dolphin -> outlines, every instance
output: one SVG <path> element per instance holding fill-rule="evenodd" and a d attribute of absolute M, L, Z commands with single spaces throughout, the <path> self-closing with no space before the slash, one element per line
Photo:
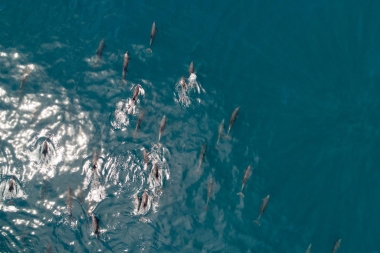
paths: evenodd
<path fill-rule="evenodd" d="M 135 198 L 135 204 L 137 211 L 138 212 L 139 212 L 141 204 L 141 199 L 136 193 Z"/>
<path fill-rule="evenodd" d="M 142 196 L 142 200 L 141 204 L 143 212 L 144 210 L 145 212 L 148 204 L 149 196 L 147 192 L 147 190 L 145 190 Z"/>
<path fill-rule="evenodd" d="M 98 158 L 98 154 L 96 148 L 95 150 L 94 148 L 93 153 L 92 159 L 91 166 L 94 171 L 96 169 L 98 165 L 97 166 Z"/>
<path fill-rule="evenodd" d="M 261 216 L 265 210 L 269 200 L 270 196 L 270 195 L 266 196 L 262 201 L 262 203 L 260 209 L 260 213 L 257 219 L 258 220 L 253 221 L 256 223 L 260 226 L 259 220 Z"/>
<path fill-rule="evenodd" d="M 218 139 L 216 145 L 218 145 L 220 141 L 220 139 L 222 136 L 224 132 L 224 118 L 219 125 L 218 130 Z"/>
<path fill-rule="evenodd" d="M 103 38 L 100 42 L 96 51 L 96 57 L 97 57 L 95 61 L 94 67 L 96 67 L 98 62 L 100 59 L 102 55 L 103 51 L 105 47 L 105 39 Z"/>
<path fill-rule="evenodd" d="M 138 136 L 137 135 L 137 133 L 139 129 L 143 118 L 145 114 L 145 110 L 142 110 L 139 115 L 138 118 L 135 131 L 134 133 L 134 137 Z"/>
<path fill-rule="evenodd" d="M 157 31 L 155 20 L 152 25 L 150 37 L 150 41 L 149 48 L 150 48 L 153 42 L 156 35 L 156 31 Z"/>
<path fill-rule="evenodd" d="M 201 166 L 204 159 L 207 147 L 207 143 L 203 143 L 203 146 L 202 144 L 200 154 L 199 161 L 199 165 L 197 170 L 195 170 L 199 172 Z"/>
<path fill-rule="evenodd" d="M 157 163 L 154 163 L 153 168 L 153 172 L 152 170 L 153 176 L 158 183 L 159 179 L 159 171 Z"/>
<path fill-rule="evenodd" d="M 231 115 L 229 123 L 229 127 L 227 133 L 227 137 L 230 132 L 232 126 L 235 121 L 240 107 L 237 107 L 233 112 Z"/>
<path fill-rule="evenodd" d="M 128 52 L 129 51 L 127 51 L 124 56 L 123 68 L 122 73 L 122 80 L 124 80 L 127 72 L 129 71 L 127 70 L 130 58 Z"/>
<path fill-rule="evenodd" d="M 134 90 L 132 98 L 132 101 L 136 102 L 137 98 L 140 93 L 140 89 L 141 85 L 139 84 L 137 84 Z"/>
<path fill-rule="evenodd" d="M 208 204 L 211 196 L 212 194 L 213 184 L 213 180 L 211 177 L 208 183 L 207 190 L 207 198 L 206 205 L 204 209 L 207 210 L 209 210 Z"/>
<path fill-rule="evenodd" d="M 21 102 L 22 96 L 22 92 L 26 82 L 27 77 L 28 77 L 31 72 L 31 68 L 30 70 L 29 65 L 27 65 L 25 69 L 25 71 L 23 75 L 22 75 L 20 79 L 21 81 L 19 91 L 19 105 Z"/>
<path fill-rule="evenodd" d="M 186 85 L 186 80 L 184 76 L 182 76 L 180 82 L 180 83 L 182 90 L 182 97 L 181 99 L 183 100 L 185 96 L 186 89 L 187 83 Z"/>
<path fill-rule="evenodd" d="M 194 66 L 193 61 L 192 61 L 189 66 L 188 72 L 189 70 L 189 74 L 190 76 L 193 72 L 194 74 Z"/>
<path fill-rule="evenodd" d="M 9 181 L 8 191 L 11 193 L 11 197 L 10 204 L 13 204 L 13 193 L 16 187 L 15 182 L 15 177 L 12 175 Z"/>
<path fill-rule="evenodd" d="M 160 141 L 160 139 L 164 130 L 166 123 L 166 116 L 164 115 L 160 123 L 159 136 L 158 141 Z"/>
<path fill-rule="evenodd" d="M 10 193 L 14 193 L 13 192 L 15 188 L 14 176 L 12 174 L 12 176 L 9 181 L 9 185 L 8 190 Z"/>
<path fill-rule="evenodd" d="M 312 244 L 310 244 L 307 249 L 305 253 L 311 253 L 311 248 Z"/>
<path fill-rule="evenodd" d="M 142 150 L 144 161 L 145 164 L 148 165 L 150 161 L 149 156 L 145 148 L 142 148 Z"/>
<path fill-rule="evenodd" d="M 332 250 L 332 253 L 336 253 L 336 252 L 340 246 L 341 240 L 342 239 L 340 239 L 336 241 Z"/>
<path fill-rule="evenodd" d="M 99 219 L 96 217 L 94 213 L 91 214 L 92 218 L 92 226 L 97 239 L 99 240 Z"/>
<path fill-rule="evenodd" d="M 45 138 L 45 140 L 43 144 L 42 151 L 43 156 L 44 154 L 44 157 L 45 159 L 48 153 L 48 147 L 47 138 Z"/>
<path fill-rule="evenodd" d="M 71 218 L 72 216 L 72 192 L 70 187 L 67 187 L 66 196 L 66 204 L 69 211 L 69 214 Z"/>
<path fill-rule="evenodd" d="M 247 181 L 251 174 L 251 165 L 249 165 L 246 169 L 244 173 L 244 176 L 242 182 L 242 187 L 240 192 L 236 194 L 241 196 L 244 197 L 244 194 L 242 192 L 245 185 Z"/>

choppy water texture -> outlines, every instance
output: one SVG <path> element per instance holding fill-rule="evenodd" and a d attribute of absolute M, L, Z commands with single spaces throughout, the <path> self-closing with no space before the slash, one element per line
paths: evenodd
<path fill-rule="evenodd" d="M 56 1 L 2 1 L 0 7 L 0 252 L 304 252 L 312 242 L 311 252 L 331 252 L 335 242 L 341 238 L 341 245 L 337 252 L 380 252 L 378 209 L 379 205 L 380 158 L 378 154 L 380 143 L 379 116 L 380 98 L 380 3 L 376 1 L 224 1 Z M 231 113 L 240 105 L 240 110 L 228 138 L 222 135 L 218 143 L 218 126 L 223 119 L 226 134 Z M 241 190 L 244 171 L 249 164 L 253 170 L 243 189 L 244 197 L 236 195 Z M 122 82 L 123 58 L 126 51 L 131 55 L 126 78 Z M 253 222 L 259 215 L 262 201 L 268 194 L 270 199 L 258 225 Z M 150 51 L 149 36 L 154 19 L 158 29 Z M 159 142 L 159 125 L 165 114 L 166 124 Z M 96 56 L 96 50 L 104 37 L 106 48 Z M 202 143 L 207 143 L 204 160 L 200 163 Z M 187 67 L 194 60 L 195 73 L 190 75 Z M 138 83 L 141 88 L 136 99 L 131 99 Z M 188 86 L 183 89 L 180 82 L 183 75 Z M 141 125 L 136 132 L 138 117 L 143 114 Z M 98 229 L 92 225 L 98 220 Z"/>

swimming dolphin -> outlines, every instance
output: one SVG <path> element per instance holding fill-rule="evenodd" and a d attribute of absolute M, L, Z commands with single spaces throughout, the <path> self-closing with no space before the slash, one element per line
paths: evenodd
<path fill-rule="evenodd" d="M 192 61 L 189 66 L 188 72 L 189 70 L 189 74 L 190 76 L 193 72 L 194 74 L 194 66 L 193 61 Z"/>
<path fill-rule="evenodd" d="M 236 194 L 241 196 L 244 197 L 244 194 L 242 192 L 245 185 L 247 181 L 251 174 L 251 165 L 249 165 L 246 169 L 244 173 L 244 177 L 243 178 L 241 191 L 238 193 Z"/>
<path fill-rule="evenodd" d="M 340 239 L 336 241 L 332 250 L 332 253 L 335 253 L 338 249 L 340 247 L 341 239 Z"/>
<path fill-rule="evenodd" d="M 129 51 L 127 51 L 124 56 L 123 68 L 122 73 L 122 80 L 124 80 L 127 72 L 129 71 L 127 70 L 130 58 L 128 52 Z"/>
<path fill-rule="evenodd" d="M 141 203 L 142 209 L 145 213 L 146 209 L 146 208 L 148 204 L 149 196 L 147 192 L 147 190 L 145 190 L 142 196 L 142 201 Z"/>
<path fill-rule="evenodd" d="M 143 118 L 145 114 L 145 110 L 142 110 L 139 115 L 138 118 L 135 131 L 134 133 L 134 137 L 138 136 L 137 135 L 137 133 L 139 129 Z"/>
<path fill-rule="evenodd" d="M 69 214 L 71 218 L 72 216 L 72 192 L 70 187 L 67 187 L 66 196 L 66 204 L 69 211 Z"/>
<path fill-rule="evenodd" d="M 153 164 L 153 168 L 152 170 L 153 176 L 158 183 L 159 179 L 159 171 L 157 163 L 155 163 Z"/>
<path fill-rule="evenodd" d="M 218 145 L 221 137 L 222 137 L 222 136 L 224 132 L 224 118 L 219 125 L 218 130 L 218 139 L 216 145 Z"/>
<path fill-rule="evenodd" d="M 310 244 L 307 249 L 305 253 L 311 253 L 311 248 L 312 244 Z"/>
<path fill-rule="evenodd" d="M 140 93 L 140 89 L 141 85 L 139 84 L 137 84 L 134 90 L 133 96 L 132 97 L 132 101 L 136 102 L 137 98 Z"/>
<path fill-rule="evenodd" d="M 13 204 L 13 193 L 16 187 L 15 182 L 15 177 L 12 175 L 9 181 L 8 191 L 11 193 L 11 197 L 10 204 Z"/>
<path fill-rule="evenodd" d="M 142 151 L 145 165 L 148 165 L 150 161 L 149 156 L 145 148 L 142 148 Z"/>
<path fill-rule="evenodd" d="M 92 226 L 97 239 L 99 240 L 99 219 L 96 217 L 94 213 L 91 214 L 92 218 Z"/>
<path fill-rule="evenodd" d="M 47 138 L 46 138 L 43 144 L 42 153 L 44 156 L 45 159 L 48 153 L 48 147 Z"/>
<path fill-rule="evenodd" d="M 186 88 L 186 80 L 184 76 L 182 76 L 180 82 L 180 83 L 182 90 L 182 97 L 181 99 L 183 100 L 185 96 Z"/>
<path fill-rule="evenodd" d="M 261 216 L 265 210 L 268 203 L 268 201 L 270 197 L 270 195 L 266 196 L 262 201 L 262 203 L 260 209 L 260 213 L 257 219 L 258 220 L 253 221 L 256 223 L 260 226 L 259 220 Z"/>
<path fill-rule="evenodd" d="M 195 170 L 199 172 L 201 166 L 204 159 L 207 147 L 207 143 L 203 143 L 203 146 L 202 144 L 200 154 L 199 161 L 199 165 L 197 170 Z"/>
<path fill-rule="evenodd" d="M 141 203 L 141 199 L 136 193 L 135 198 L 135 204 L 137 211 L 138 212 L 139 212 Z"/>
<path fill-rule="evenodd" d="M 96 58 L 95 62 L 94 67 L 96 67 L 98 62 L 100 59 L 102 55 L 103 51 L 105 47 L 105 39 L 103 38 L 100 42 L 96 51 Z"/>
<path fill-rule="evenodd" d="M 233 112 L 231 115 L 229 123 L 229 127 L 227 133 L 227 137 L 229 133 L 233 124 L 235 121 L 240 107 L 237 107 Z"/>
<path fill-rule="evenodd" d="M 164 115 L 160 123 L 159 136 L 158 141 L 160 141 L 160 139 L 164 130 L 166 123 L 166 116 Z"/>
<path fill-rule="evenodd" d="M 208 183 L 207 192 L 207 198 L 206 205 L 204 209 L 207 210 L 209 210 L 208 204 L 211 196 L 212 194 L 213 184 L 213 180 L 211 177 Z"/>
<path fill-rule="evenodd" d="M 13 191 L 15 188 L 15 183 L 13 179 L 14 179 L 13 176 L 14 178 L 13 174 L 9 181 L 9 185 L 8 190 L 10 193 L 13 193 Z"/>
<path fill-rule="evenodd" d="M 30 70 L 29 65 L 27 65 L 25 69 L 25 71 L 23 75 L 22 75 L 20 79 L 21 81 L 19 91 L 19 105 L 21 102 L 22 96 L 22 92 L 27 78 L 31 72 L 31 68 Z"/>
<path fill-rule="evenodd" d="M 97 166 L 98 158 L 98 154 L 96 148 L 95 150 L 94 148 L 93 153 L 92 159 L 91 166 L 94 171 L 96 169 L 98 165 Z"/>
<path fill-rule="evenodd" d="M 156 35 L 156 31 L 157 31 L 155 20 L 152 25 L 152 27 L 150 37 L 150 41 L 149 48 L 150 48 L 153 42 Z"/>

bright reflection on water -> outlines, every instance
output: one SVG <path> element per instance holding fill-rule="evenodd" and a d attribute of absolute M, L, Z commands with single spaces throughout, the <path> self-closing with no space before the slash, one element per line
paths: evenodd
<path fill-rule="evenodd" d="M 79 93 L 87 89 L 108 97 L 115 110 L 108 115 L 109 131 L 97 123 L 98 119 L 107 120 L 107 113 L 100 113 L 82 109 L 83 99 L 65 88 L 45 71 L 46 66 L 28 62 L 28 56 L 13 49 L 0 49 L 0 64 L 6 67 L 7 72 L 0 72 L 0 78 L 7 79 L 11 78 L 14 84 L 11 88 L 4 85 L 0 88 L 0 102 L 5 109 L 0 111 L 0 167 L 0 210 L 13 215 L 11 219 L 7 219 L 0 231 L 14 249 L 20 250 L 28 245 L 34 248 L 40 240 L 48 249 L 51 241 L 41 227 L 52 228 L 53 235 L 61 245 L 70 245 L 75 252 L 80 252 L 87 248 L 99 249 L 92 223 L 92 214 L 99 218 L 99 241 L 107 241 L 119 230 L 130 229 L 131 224 L 137 225 L 134 229 L 140 230 L 140 224 L 153 224 L 152 215 L 160 210 L 160 199 L 165 192 L 165 186 L 171 177 L 169 162 L 171 155 L 164 143 L 149 143 L 145 141 L 138 143 L 114 141 L 118 143 L 108 150 L 99 141 L 99 132 L 105 133 L 113 141 L 120 130 L 129 134 L 135 130 L 137 119 L 142 110 L 153 111 L 152 105 L 146 102 L 146 89 L 151 90 L 154 84 L 142 78 L 139 84 L 128 80 L 123 83 L 113 77 L 120 74 L 110 70 L 96 70 L 106 63 L 101 59 L 95 68 L 84 73 L 84 80 L 95 82 L 109 81 L 116 89 L 100 90 L 90 85 L 76 88 Z M 141 59 L 152 57 L 144 47 L 134 45 L 134 49 Z M 64 44 L 43 44 L 41 50 L 48 52 L 52 48 L 65 48 Z M 188 80 L 194 84 L 188 92 L 199 93 L 199 87 L 195 77 Z M 72 201 L 66 202 L 66 186 L 72 188 Z M 95 58 L 94 56 L 84 59 L 92 68 Z M 143 119 L 142 128 L 153 124 L 151 120 Z M 98 158 L 91 154 L 92 146 L 98 148 Z M 142 129 L 135 138 L 148 138 Z M 142 152 L 143 148 L 147 151 L 149 159 L 145 161 Z M 105 205 L 112 205 L 114 212 L 107 212 Z M 136 99 L 131 99 L 138 85 L 139 89 Z M 123 92 L 123 96 L 117 98 L 118 92 Z M 147 203 L 142 203 L 145 195 Z M 92 166 L 96 160 L 96 169 Z M 157 134 L 152 139 L 157 140 Z M 155 129 L 159 130 L 155 122 Z"/>

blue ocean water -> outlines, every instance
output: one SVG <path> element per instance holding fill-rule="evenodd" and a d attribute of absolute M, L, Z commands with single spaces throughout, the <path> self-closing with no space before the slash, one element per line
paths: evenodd
<path fill-rule="evenodd" d="M 311 252 L 331 252 L 335 242 L 341 238 L 339 252 L 380 253 L 378 208 L 380 193 L 377 189 L 380 179 L 378 150 L 380 145 L 379 117 L 376 109 L 380 106 L 380 21 L 378 1 L 229 1 L 58 1 L 0 1 L 0 252 L 301 252 L 312 243 Z M 239 114 L 227 138 L 221 137 L 218 144 L 218 127 L 223 119 L 226 133 L 232 111 L 239 106 Z M 243 189 L 244 197 L 238 196 L 247 165 L 252 166 L 252 173 Z M 124 53 L 131 55 L 126 80 L 121 80 Z M 268 194 L 270 199 L 258 225 L 252 221 L 258 218 L 262 201 Z M 154 20 L 158 29 L 150 52 L 149 35 Z M 146 208 L 136 206 L 136 196 L 142 198 L 145 190 L 148 197 Z M 205 158 L 197 172 L 202 143 L 207 143 Z M 106 45 L 100 58 L 94 53 L 103 37 Z M 99 235 L 94 234 L 92 213 L 99 219 Z M 142 86 L 137 101 L 130 100 L 138 83 Z M 158 143 L 160 123 L 165 114 L 166 125 Z M 138 133 L 134 137 L 138 116 L 144 113 Z M 184 75 L 188 86 L 183 91 L 179 81 Z M 150 162 L 145 165 L 142 148 L 148 152 Z M 188 67 L 194 61 L 195 75 L 189 76 Z M 158 168 L 158 180 L 152 174 L 154 165 Z M 209 196 L 207 187 L 212 179 L 213 183 Z M 47 155 L 42 154 L 46 140 Z M 69 186 L 73 194 L 67 194 Z"/>

